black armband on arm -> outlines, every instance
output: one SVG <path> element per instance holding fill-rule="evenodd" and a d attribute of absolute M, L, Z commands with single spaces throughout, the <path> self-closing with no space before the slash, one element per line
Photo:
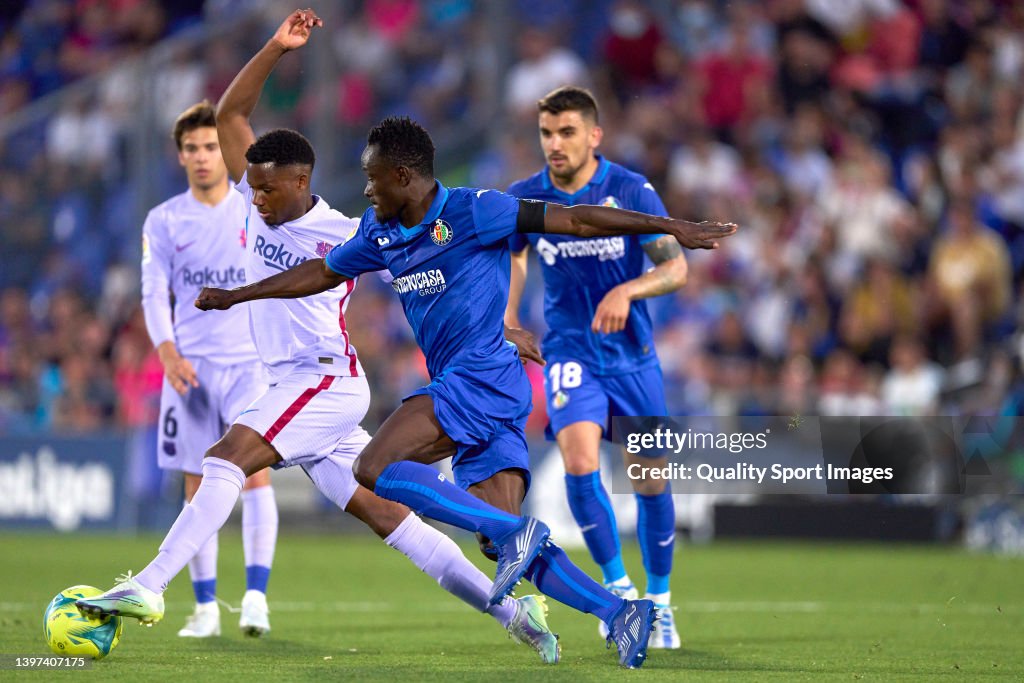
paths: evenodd
<path fill-rule="evenodd" d="M 536 200 L 520 199 L 516 225 L 516 231 L 519 233 L 545 233 L 544 221 L 547 205 L 545 202 Z"/>

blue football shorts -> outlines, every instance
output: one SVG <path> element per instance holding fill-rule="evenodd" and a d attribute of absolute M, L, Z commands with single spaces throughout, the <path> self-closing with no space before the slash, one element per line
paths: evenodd
<path fill-rule="evenodd" d="M 545 370 L 545 390 L 549 423 L 545 433 L 550 441 L 559 431 L 574 423 L 586 421 L 602 426 L 604 439 L 612 441 L 612 416 L 665 416 L 667 412 L 662 371 L 657 363 L 634 372 L 620 375 L 599 376 L 591 373 L 586 364 L 574 358 L 549 358 Z"/>
<path fill-rule="evenodd" d="M 528 490 L 530 482 L 528 450 L 524 428 L 532 407 L 530 383 L 520 362 L 516 360 L 500 367 L 482 370 L 453 366 L 438 375 L 430 384 L 411 393 L 403 400 L 419 395 L 429 395 L 433 400 L 435 414 L 445 432 L 457 445 L 458 449 L 452 460 L 455 483 L 464 489 L 488 479 L 498 472 L 509 469 L 522 469 Z"/>

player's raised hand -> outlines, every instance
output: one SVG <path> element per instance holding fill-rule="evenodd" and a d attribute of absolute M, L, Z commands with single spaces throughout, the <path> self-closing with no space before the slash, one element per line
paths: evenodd
<path fill-rule="evenodd" d="M 158 356 L 164 369 L 165 375 L 174 390 L 181 395 L 185 394 L 190 387 L 198 387 L 199 385 L 196 372 L 190 361 L 179 354 L 173 341 L 167 341 L 160 344 L 157 348 Z"/>
<path fill-rule="evenodd" d="M 194 305 L 201 310 L 228 310 L 234 303 L 231 291 L 223 289 L 204 287 L 199 294 L 195 301 Z"/>
<path fill-rule="evenodd" d="M 323 22 L 312 9 L 307 8 L 303 10 L 295 10 L 278 28 L 271 40 L 277 43 L 286 51 L 299 48 L 306 44 L 313 28 L 323 26 Z"/>
<path fill-rule="evenodd" d="M 534 335 L 530 332 L 524 329 L 505 326 L 505 339 L 515 344 L 519 352 L 520 358 L 525 365 L 527 360 L 532 360 L 542 366 L 546 364 L 538 344 Z"/>
<path fill-rule="evenodd" d="M 718 248 L 718 240 L 729 236 L 736 232 L 738 226 L 733 223 L 722 223 L 714 221 L 706 221 L 695 223 L 679 220 L 672 220 L 667 232 L 673 235 L 681 246 L 688 249 L 713 249 Z"/>

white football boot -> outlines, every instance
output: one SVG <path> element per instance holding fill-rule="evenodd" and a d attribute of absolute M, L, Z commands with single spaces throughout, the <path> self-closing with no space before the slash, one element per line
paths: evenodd
<path fill-rule="evenodd" d="M 650 636 L 648 646 L 649 649 L 679 649 L 681 646 L 681 640 L 675 625 L 674 618 L 673 607 L 669 606 L 661 607 L 657 607 L 657 620 L 654 625 L 654 628 Z"/>
<path fill-rule="evenodd" d="M 206 638 L 221 635 L 220 613 L 218 604 L 213 602 L 197 603 L 193 613 L 188 618 L 185 625 L 178 633 L 178 637 Z"/>
<path fill-rule="evenodd" d="M 97 596 L 76 601 L 76 605 L 81 613 L 92 616 L 112 615 L 137 618 L 141 625 L 151 626 L 161 620 L 164 614 L 164 596 L 140 585 L 130 571 L 116 579 L 116 586 Z"/>
<path fill-rule="evenodd" d="M 269 611 L 265 594 L 254 590 L 248 590 L 244 595 L 241 606 L 241 615 L 239 621 L 239 627 L 244 634 L 255 637 L 259 637 L 271 630 L 269 623 Z"/>

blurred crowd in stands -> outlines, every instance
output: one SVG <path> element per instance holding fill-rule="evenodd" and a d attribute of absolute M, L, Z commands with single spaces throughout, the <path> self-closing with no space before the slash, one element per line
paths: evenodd
<path fill-rule="evenodd" d="M 603 154 L 648 176 L 675 217 L 736 221 L 742 229 L 716 252 L 689 253 L 689 282 L 679 293 L 650 301 L 673 414 L 873 415 L 1018 414 L 1024 225 L 1024 3 L 1007 0 L 731 0 L 596 1 L 368 0 L 345 4 L 344 20 L 326 27 L 335 79 L 315 80 L 298 59 L 280 64 L 260 104 L 263 123 L 301 129 L 326 105 L 347 154 L 358 153 L 367 127 L 385 113 L 409 113 L 433 129 L 481 117 L 497 92 L 503 114 L 487 122 L 491 144 L 438 175 L 482 187 L 504 187 L 542 166 L 536 130 L 536 100 L 560 84 L 588 84 L 602 103 Z M 0 119 L 83 75 L 102 74 L 99 86 L 66 101 L 44 128 L 0 139 L 0 431 L 140 426 L 153 422 L 162 374 L 137 309 L 140 214 L 133 200 L 131 141 L 123 138 L 124 118 L 131 115 L 130 57 L 182 27 L 229 17 L 239 3 L 159 3 L 152 0 L 30 0 L 0 14 Z M 374 428 L 405 393 L 424 382 L 425 371 L 396 299 L 383 282 L 365 277 L 350 306 L 349 327 L 376 395 L 367 427 Z M 151 77 L 167 102 L 166 121 L 203 96 L 216 100 L 237 70 L 291 7 L 273 3 L 232 40 L 211 40 L 200 54 L 184 51 Z M 522 318 L 538 335 L 543 329 L 540 282 L 533 278 Z M 167 163 L 156 169 L 168 196 L 185 188 L 168 142 Z M 498 8 L 519 21 L 497 36 L 481 18 Z M 540 369 L 532 368 L 537 389 L 533 429 L 544 427 Z"/>

